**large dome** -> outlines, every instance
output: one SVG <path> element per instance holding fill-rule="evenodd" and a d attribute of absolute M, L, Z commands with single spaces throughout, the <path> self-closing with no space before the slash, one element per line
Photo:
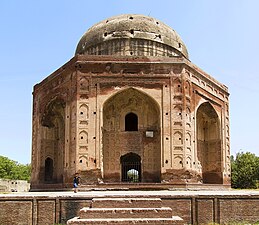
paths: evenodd
<path fill-rule="evenodd" d="M 78 44 L 75 54 L 96 55 L 122 55 L 145 56 L 162 56 L 166 57 L 183 56 L 188 58 L 188 53 L 185 45 L 178 34 L 171 28 L 162 22 L 149 16 L 130 14 L 131 15 L 126 14 L 109 18 L 94 25 L 83 35 Z"/>

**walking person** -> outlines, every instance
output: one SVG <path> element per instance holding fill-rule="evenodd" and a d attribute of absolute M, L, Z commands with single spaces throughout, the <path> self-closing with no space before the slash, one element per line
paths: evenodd
<path fill-rule="evenodd" d="M 75 175 L 73 181 L 74 193 L 77 193 L 79 184 L 80 184 L 80 178 L 78 173 L 75 173 Z"/>

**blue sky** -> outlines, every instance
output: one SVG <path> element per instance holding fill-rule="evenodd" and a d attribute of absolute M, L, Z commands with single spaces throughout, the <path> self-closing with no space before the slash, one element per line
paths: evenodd
<path fill-rule="evenodd" d="M 157 18 L 175 29 L 182 38 L 188 49 L 191 61 L 206 72 L 229 87 L 230 94 L 231 150 L 232 154 L 242 151 L 250 151 L 259 156 L 259 119 L 258 115 L 259 109 L 259 72 L 258 68 L 259 62 L 259 0 L 253 0 L 162 0 L 158 1 L 146 0 L 97 0 L 93 1 L 79 0 L 75 1 L 69 0 L 41 0 L 37 1 L 31 0 L 1 0 L 0 5 L 0 120 L 1 125 L 0 134 L 0 154 L 22 163 L 29 163 L 31 158 L 31 129 L 32 91 L 33 85 L 39 82 L 73 57 L 77 43 L 85 31 L 97 22 L 112 16 L 126 13 L 143 14 Z"/>

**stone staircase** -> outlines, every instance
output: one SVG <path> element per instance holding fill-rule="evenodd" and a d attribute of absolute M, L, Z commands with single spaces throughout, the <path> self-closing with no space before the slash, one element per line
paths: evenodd
<path fill-rule="evenodd" d="M 176 216 L 172 216 L 172 209 L 168 207 L 162 207 L 162 200 L 159 198 L 93 198 L 90 207 L 86 207 L 81 209 L 78 217 L 76 217 L 67 221 L 67 225 L 96 225 L 94 224 L 103 225 L 126 225 L 133 224 L 140 225 L 144 224 L 155 225 L 165 225 L 169 224 L 178 225 L 183 225 L 184 223 L 180 217 Z"/>

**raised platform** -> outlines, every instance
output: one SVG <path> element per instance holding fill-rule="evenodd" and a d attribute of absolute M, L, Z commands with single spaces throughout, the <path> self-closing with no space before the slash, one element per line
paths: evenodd
<path fill-rule="evenodd" d="M 82 184 L 79 186 L 79 190 L 82 191 L 103 191 L 110 190 L 114 191 L 141 190 L 147 191 L 162 190 L 196 190 L 194 191 L 203 190 L 212 190 L 216 191 L 221 190 L 230 190 L 232 186 L 228 185 L 216 184 L 191 184 L 193 183 L 185 184 L 181 184 L 159 183 L 127 183 L 121 182 L 123 183 L 108 183 L 94 184 L 88 185 Z M 72 189 L 72 188 L 71 184 L 64 187 L 62 185 L 56 184 L 45 184 L 47 185 L 42 185 L 37 187 L 33 187 L 30 191 L 34 192 L 41 191 L 68 191 Z"/>
<path fill-rule="evenodd" d="M 112 225 L 122 224 L 124 225 L 137 224 L 141 225 L 145 224 L 156 225 L 162 224 L 161 225 L 169 224 L 176 225 L 183 225 L 184 221 L 178 216 L 173 215 L 173 210 L 169 207 L 162 207 L 162 200 L 158 198 L 130 198 L 126 197 L 122 198 L 93 198 L 90 207 L 85 207 L 80 210 L 79 216 L 72 219 L 68 220 L 67 225 L 75 225 L 79 224 L 84 225 L 90 225 L 94 224 L 105 225 L 107 224 Z"/>
<path fill-rule="evenodd" d="M 147 199 L 157 198 L 161 199 L 161 206 L 171 208 L 173 216 L 177 216 L 183 219 L 184 224 L 206 224 L 213 222 L 223 224 L 240 221 L 250 223 L 254 223 L 259 221 L 259 191 L 247 191 L 227 190 L 211 191 L 207 190 L 197 191 L 162 190 L 148 191 L 139 190 L 115 191 L 100 190 L 98 191 L 80 191 L 74 194 L 72 191 L 62 192 L 36 192 L 20 193 L 0 194 L 0 207 L 1 211 L 0 216 L 1 225 L 20 225 L 22 220 L 23 224 L 41 225 L 45 225 L 57 223 L 66 224 L 68 220 L 80 215 L 80 209 L 87 207 L 91 207 L 93 199 L 134 198 L 149 198 Z M 157 207 L 158 205 L 153 204 Z"/>

